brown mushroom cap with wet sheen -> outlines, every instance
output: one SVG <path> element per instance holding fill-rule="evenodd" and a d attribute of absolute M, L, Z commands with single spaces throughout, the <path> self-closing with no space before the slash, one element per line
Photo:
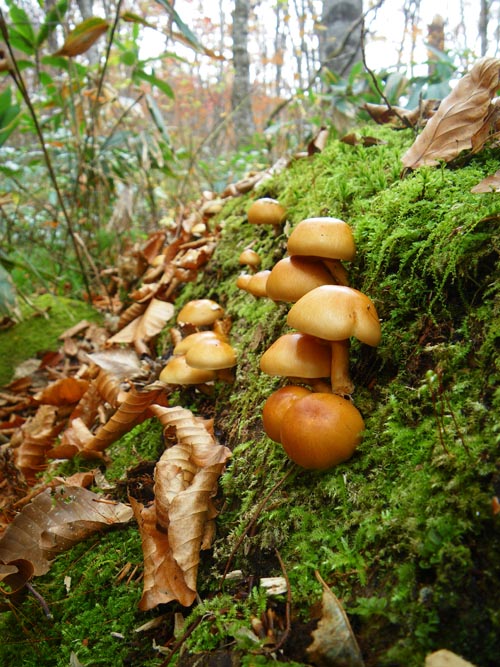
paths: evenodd
<path fill-rule="evenodd" d="M 161 372 L 159 377 L 159 381 L 169 384 L 187 385 L 200 384 L 214 380 L 217 376 L 214 370 L 206 370 L 196 369 L 188 365 L 184 355 L 179 355 L 171 358 Z"/>
<path fill-rule="evenodd" d="M 257 269 L 261 263 L 261 259 L 258 253 L 250 248 L 245 248 L 242 252 L 239 257 L 239 264 L 249 266 L 254 269 Z"/>
<path fill-rule="evenodd" d="M 213 324 L 218 319 L 224 315 L 224 309 L 214 301 L 209 299 L 199 299 L 190 301 L 182 308 L 177 317 L 178 324 L 190 324 L 194 326 L 205 326 Z"/>
<path fill-rule="evenodd" d="M 330 273 L 321 262 L 305 257 L 294 256 L 284 258 L 277 262 L 269 275 L 266 287 L 267 294 L 271 299 L 278 301 L 295 302 L 308 292 L 315 288 L 324 284 L 331 284 L 334 282 Z"/>
<path fill-rule="evenodd" d="M 289 255 L 313 256 L 329 259 L 353 261 L 355 254 L 355 246 L 352 231 L 349 225 L 340 219 L 327 217 L 318 217 L 303 220 L 294 228 L 287 242 L 287 248 Z"/>
<path fill-rule="evenodd" d="M 219 339 L 208 339 L 197 342 L 189 348 L 186 354 L 186 363 L 196 369 L 219 370 L 233 367 L 237 361 L 236 353 L 233 347 L 228 343 Z"/>
<path fill-rule="evenodd" d="M 331 369 L 331 355 L 330 346 L 312 336 L 299 332 L 295 332 L 282 335 L 265 351 L 260 360 L 260 368 L 267 375 L 311 379 L 329 377 Z"/>
<path fill-rule="evenodd" d="M 252 275 L 242 274 L 238 277 L 236 284 L 239 288 L 244 290 L 257 297 L 263 297 L 267 296 L 266 286 L 268 278 L 271 272 L 270 270 L 261 270 Z"/>
<path fill-rule="evenodd" d="M 260 198 L 252 203 L 247 212 L 248 222 L 252 224 L 270 224 L 275 226 L 279 225 L 285 220 L 286 214 L 286 209 L 277 200 L 270 198 Z"/>
<path fill-rule="evenodd" d="M 295 385 L 288 385 L 275 391 L 269 396 L 264 405 L 262 414 L 263 426 L 266 433 L 273 441 L 281 443 L 280 432 L 283 416 L 293 402 L 310 394 L 310 390 L 304 387 Z"/>
<path fill-rule="evenodd" d="M 223 338 L 218 334 L 211 330 L 207 330 L 191 334 L 182 339 L 174 348 L 173 352 L 175 355 L 179 355 L 186 354 L 190 347 L 192 347 L 196 343 L 202 341 L 202 340 L 213 339 L 221 340 Z"/>
<path fill-rule="evenodd" d="M 350 394 L 354 390 L 348 371 L 348 340 L 352 335 L 368 345 L 375 346 L 380 342 L 381 334 L 380 322 L 374 305 L 371 299 L 357 290 L 345 286 L 335 285 L 323 285 L 309 292 L 293 305 L 287 316 L 288 325 L 302 332 L 330 341 L 332 345 L 332 365 L 331 376 L 333 393 Z"/>
<path fill-rule="evenodd" d="M 351 402 L 334 394 L 322 393 L 312 393 L 293 402 L 282 418 L 280 433 L 281 442 L 288 456 L 299 465 L 305 468 L 321 470 L 330 468 L 350 458 L 354 452 L 361 439 L 364 423 L 360 413 Z"/>

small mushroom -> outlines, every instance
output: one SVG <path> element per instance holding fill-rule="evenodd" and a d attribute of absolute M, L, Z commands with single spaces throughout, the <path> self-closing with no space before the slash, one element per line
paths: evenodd
<path fill-rule="evenodd" d="M 263 354 L 260 361 L 260 367 L 263 372 L 269 375 L 287 377 L 295 380 L 299 379 L 319 389 L 325 390 L 324 383 L 317 383 L 316 379 L 329 377 L 331 370 L 331 355 L 330 346 L 324 342 L 312 336 L 298 332 L 286 334 L 277 339 Z"/>
<path fill-rule="evenodd" d="M 261 258 L 257 252 L 250 248 L 245 248 L 242 252 L 239 257 L 239 264 L 248 266 L 254 270 L 258 269 L 261 263 Z"/>
<path fill-rule="evenodd" d="M 175 346 L 173 351 L 174 355 L 182 355 L 186 354 L 189 349 L 195 344 L 203 340 L 210 339 L 214 339 L 221 340 L 221 336 L 215 332 L 210 330 L 193 333 L 180 340 Z"/>
<path fill-rule="evenodd" d="M 296 255 L 321 258 L 330 272 L 335 283 L 343 285 L 348 285 L 347 273 L 340 260 L 353 261 L 355 254 L 355 244 L 352 231 L 349 225 L 340 219 L 328 217 L 313 217 L 301 221 L 293 230 L 287 242 L 287 249 L 290 256 Z"/>
<path fill-rule="evenodd" d="M 202 384 L 213 380 L 217 377 L 215 371 L 211 370 L 195 369 L 187 364 L 185 355 L 180 355 L 169 358 L 170 359 L 159 375 L 159 380 L 165 384 L 186 385 Z"/>
<path fill-rule="evenodd" d="M 322 263 L 313 259 L 305 257 L 294 256 L 284 258 L 277 262 L 271 271 L 267 281 L 266 289 L 268 297 L 276 301 L 295 302 L 308 292 L 321 285 L 333 283 L 332 276 Z"/>
<path fill-rule="evenodd" d="M 270 198 L 260 198 L 252 203 L 247 212 L 248 222 L 251 224 L 268 224 L 273 225 L 276 230 L 286 217 L 286 209 L 277 200 Z"/>
<path fill-rule="evenodd" d="M 182 308 L 177 317 L 177 322 L 181 325 L 190 324 L 196 327 L 213 325 L 212 324 L 224 315 L 224 310 L 219 304 L 212 300 L 208 299 L 200 299 L 190 301 Z"/>
<path fill-rule="evenodd" d="M 268 278 L 271 272 L 270 270 L 263 270 L 251 275 L 245 274 L 241 274 L 238 278 L 236 283 L 239 288 L 244 290 L 257 297 L 263 297 L 267 296 L 266 286 Z"/>
<path fill-rule="evenodd" d="M 331 341 L 332 357 L 331 373 L 332 391 L 338 395 L 351 394 L 355 388 L 349 375 L 349 338 L 353 336 L 368 345 L 375 346 L 380 342 L 381 334 L 380 322 L 374 304 L 367 296 L 356 290 L 346 286 L 334 285 L 323 285 L 307 293 L 293 305 L 288 314 L 287 321 L 288 325 L 300 331 L 325 340 Z"/>
<path fill-rule="evenodd" d="M 334 394 L 324 393 L 312 393 L 293 402 L 284 414 L 281 422 L 280 435 L 281 442 L 288 456 L 299 465 L 305 468 L 323 470 L 334 466 L 350 458 L 359 444 L 364 427 L 364 422 L 357 408 L 349 401 Z"/>
<path fill-rule="evenodd" d="M 235 350 L 230 344 L 217 338 L 207 338 L 197 342 L 189 348 L 186 354 L 186 363 L 196 369 L 213 370 L 218 370 L 230 368 L 236 365 L 237 357 Z"/>
<path fill-rule="evenodd" d="M 262 417 L 264 430 L 269 437 L 274 441 L 279 443 L 281 442 L 280 433 L 281 426 L 284 415 L 293 402 L 310 394 L 310 390 L 304 387 L 295 385 L 288 385 L 273 392 L 267 399 L 263 408 Z"/>

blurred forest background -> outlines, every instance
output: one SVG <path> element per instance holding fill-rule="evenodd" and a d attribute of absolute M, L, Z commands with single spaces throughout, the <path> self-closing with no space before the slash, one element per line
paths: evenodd
<path fill-rule="evenodd" d="M 432 4 L 419 0 L 340 1 L 290 0 L 181 0 L 0 0 L 0 313 L 6 326 L 18 317 L 17 300 L 39 290 L 84 297 L 111 308 L 117 288 L 108 267 L 119 266 L 123 251 L 155 229 L 165 229 L 173 238 L 192 201 L 203 195 L 206 199 L 221 197 L 226 186 L 254 170 L 264 169 L 283 156 L 294 155 L 323 125 L 338 136 L 370 118 L 362 106 L 368 102 L 414 108 L 424 99 L 443 99 L 455 81 L 479 56 L 498 53 L 500 2 L 456 0 L 436 6 L 443 16 L 432 14 Z"/>

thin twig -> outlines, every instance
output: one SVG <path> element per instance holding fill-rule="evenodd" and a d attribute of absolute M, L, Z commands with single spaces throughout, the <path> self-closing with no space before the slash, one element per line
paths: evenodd
<path fill-rule="evenodd" d="M 363 64 L 372 81 L 373 84 L 377 92 L 381 97 L 387 106 L 389 111 L 393 113 L 401 122 L 405 127 L 414 129 L 409 120 L 401 115 L 395 107 L 393 107 L 383 91 L 380 87 L 378 80 L 373 70 L 368 65 L 366 60 L 365 43 L 364 37 L 365 33 L 363 28 L 361 34 L 361 49 Z"/>
<path fill-rule="evenodd" d="M 287 472 L 271 489 L 264 497 L 257 507 L 256 511 L 238 539 L 229 556 L 219 585 L 219 592 L 222 588 L 222 586 L 228 573 L 234 557 L 246 536 L 257 520 L 264 507 L 270 498 L 284 483 L 291 475 L 293 473 L 297 474 L 301 469 L 297 466 L 292 466 Z"/>
<path fill-rule="evenodd" d="M 167 667 L 170 663 L 172 661 L 173 657 L 182 646 L 185 642 L 198 626 L 201 622 L 207 618 L 206 616 L 201 616 L 192 623 L 186 631 L 174 644 L 171 649 L 171 651 L 167 658 L 161 663 L 159 667 Z M 213 618 L 211 614 L 209 618 Z"/>
<path fill-rule="evenodd" d="M 25 586 L 27 589 L 39 603 L 41 606 L 47 619 L 53 620 L 53 616 L 45 600 L 41 594 L 35 590 L 33 586 L 29 582 L 25 582 Z"/>

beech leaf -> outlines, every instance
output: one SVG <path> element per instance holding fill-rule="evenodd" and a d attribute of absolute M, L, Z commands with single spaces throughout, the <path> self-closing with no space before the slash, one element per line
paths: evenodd
<path fill-rule="evenodd" d="M 144 556 L 144 589 L 139 608 L 146 611 L 161 603 L 176 600 L 185 606 L 191 605 L 196 596 L 196 581 L 201 549 L 209 548 L 214 537 L 214 519 L 217 513 L 211 499 L 217 491 L 218 479 L 231 453 L 229 449 L 217 443 L 210 431 L 211 424 L 196 417 L 188 410 L 180 407 L 167 408 L 152 404 L 151 411 L 159 417 L 168 437 L 174 430 L 178 442 L 165 451 L 156 466 L 154 487 L 155 501 L 148 509 L 130 499 L 140 527 Z"/>
<path fill-rule="evenodd" d="M 500 60 L 493 58 L 485 58 L 478 61 L 466 75 L 460 80 L 452 91 L 441 103 L 437 111 L 428 122 L 424 129 L 402 159 L 403 167 L 414 169 L 423 165 L 435 165 L 442 161 L 448 162 L 458 156 L 461 152 L 472 148 L 472 139 L 481 129 L 488 116 L 491 101 L 499 87 L 500 67 Z"/>
<path fill-rule="evenodd" d="M 54 489 L 47 489 L 34 498 L 15 518 L 7 527 L 0 540 L 0 583 L 8 586 L 10 590 L 2 589 L 7 593 L 13 593 L 18 590 L 33 576 L 44 574 L 49 570 L 51 561 L 55 556 L 88 537 L 92 533 L 118 523 L 127 523 L 132 517 L 132 510 L 126 505 L 104 499 L 100 496 L 80 487 L 72 486 L 59 486 Z"/>
<path fill-rule="evenodd" d="M 317 628 L 312 634 L 314 641 L 306 650 L 312 663 L 321 667 L 365 667 L 359 647 L 346 614 L 339 600 L 316 571 L 316 576 L 323 586 L 322 609 L 322 617 L 318 624 Z"/>
<path fill-rule="evenodd" d="M 482 180 L 476 185 L 472 188 L 470 192 L 478 194 L 496 192 L 500 192 L 500 169 L 498 171 Z"/>

